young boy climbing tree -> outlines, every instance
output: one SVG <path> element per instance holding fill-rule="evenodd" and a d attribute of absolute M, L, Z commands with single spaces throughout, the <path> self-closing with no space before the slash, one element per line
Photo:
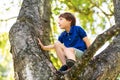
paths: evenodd
<path fill-rule="evenodd" d="M 90 46 L 90 42 L 89 42 L 86 32 L 79 26 L 74 25 L 76 24 L 76 20 L 74 15 L 68 12 L 64 12 L 66 13 L 60 14 L 58 23 L 60 28 L 63 29 L 64 29 L 64 30 L 59 37 L 57 42 L 52 45 L 44 46 L 40 40 L 41 39 L 38 39 L 39 43 L 39 44 L 43 50 L 46 50 L 55 49 L 56 53 L 62 64 L 61 68 L 57 71 L 63 72 L 61 71 L 65 71 L 73 66 L 76 61 L 76 59 L 82 58 L 81 57 L 86 49 Z"/>

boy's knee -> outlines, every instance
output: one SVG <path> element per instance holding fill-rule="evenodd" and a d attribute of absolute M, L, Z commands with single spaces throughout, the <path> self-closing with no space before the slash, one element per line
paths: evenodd
<path fill-rule="evenodd" d="M 61 43 L 58 41 L 54 43 L 55 48 L 56 47 L 60 45 Z"/>
<path fill-rule="evenodd" d="M 73 53 L 75 52 L 74 48 L 66 48 Z"/>

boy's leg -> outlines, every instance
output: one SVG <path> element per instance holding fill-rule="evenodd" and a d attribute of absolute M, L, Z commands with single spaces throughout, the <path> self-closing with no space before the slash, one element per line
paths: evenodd
<path fill-rule="evenodd" d="M 76 61 L 75 52 L 74 48 L 66 48 L 65 50 L 65 54 L 67 57 L 66 63 L 69 68 L 70 68 L 74 65 Z"/>
<path fill-rule="evenodd" d="M 62 63 L 62 65 L 65 65 L 66 63 L 66 59 L 64 53 L 64 48 L 65 48 L 63 44 L 61 44 L 58 40 L 54 45 L 55 50 L 58 57 Z"/>
<path fill-rule="evenodd" d="M 74 57 L 76 57 L 74 59 L 69 58 L 66 61 L 67 66 L 71 68 L 74 64 L 76 60 L 76 59 L 81 59 L 82 56 L 83 54 L 85 52 L 81 51 L 82 50 L 76 49 L 76 48 L 67 48 L 71 50 L 71 52 L 74 52 L 73 54 L 74 54 Z M 71 57 L 72 55 L 71 54 L 69 55 Z M 73 51 L 72 51 L 73 50 Z M 75 59 L 76 58 L 76 59 Z M 75 59 L 75 60 L 74 60 Z"/>
<path fill-rule="evenodd" d="M 58 57 L 62 63 L 62 64 L 61 68 L 57 71 L 58 74 L 62 72 L 60 71 L 65 71 L 69 68 L 68 67 L 66 64 L 66 58 L 64 52 L 65 54 L 64 50 L 65 46 L 58 41 L 58 42 L 55 43 L 54 46 L 56 52 Z"/>
<path fill-rule="evenodd" d="M 75 58 L 75 51 L 74 48 L 68 48 L 64 46 L 62 43 L 60 43 L 59 41 L 54 44 L 55 50 L 56 50 L 57 55 L 61 62 L 61 61 L 63 66 L 59 69 L 60 71 L 64 71 L 73 66 L 76 60 Z M 67 60 L 66 60 L 65 56 L 67 57 Z M 66 65 L 68 65 L 66 66 Z M 68 67 L 67 67 L 68 66 Z"/>
<path fill-rule="evenodd" d="M 76 61 L 75 52 L 74 48 L 66 48 L 65 51 L 64 51 L 67 58 L 67 59 L 71 59 L 75 61 Z"/>
<path fill-rule="evenodd" d="M 76 61 L 75 57 L 75 53 L 74 48 L 66 48 L 63 44 L 58 41 L 59 42 L 57 42 L 54 44 L 55 50 L 57 54 L 58 58 L 59 58 L 63 65 L 66 64 L 66 60 L 65 56 L 68 58 L 66 59 L 71 59 L 75 61 Z"/>

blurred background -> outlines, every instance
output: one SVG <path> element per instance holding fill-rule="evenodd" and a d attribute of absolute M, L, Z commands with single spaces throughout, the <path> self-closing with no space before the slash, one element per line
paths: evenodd
<path fill-rule="evenodd" d="M 96 36 L 100 34 L 110 27 L 115 24 L 114 19 L 114 9 L 112 0 L 51 0 L 52 12 L 51 18 L 51 22 L 52 36 L 50 37 L 51 39 L 51 43 L 53 43 L 57 40 L 58 36 L 61 32 L 63 30 L 60 30 L 57 24 L 58 15 L 64 12 L 69 12 L 73 13 L 76 16 L 77 22 L 76 26 L 77 25 L 78 25 L 85 29 L 91 42 L 92 43 L 96 37 Z M 0 0 L 0 80 L 14 80 L 14 71 L 13 64 L 12 55 L 10 52 L 9 34 L 9 31 L 11 27 L 15 22 L 19 13 L 20 7 L 21 9 L 22 1 L 24 0 Z M 57 58 L 57 57 L 54 51 L 50 51 L 50 53 L 51 59 L 53 63 L 56 68 L 59 68 L 61 64 Z M 109 40 L 108 42 L 106 42 L 104 46 L 99 50 L 97 52 L 95 55 L 99 54 L 110 42 Z"/>

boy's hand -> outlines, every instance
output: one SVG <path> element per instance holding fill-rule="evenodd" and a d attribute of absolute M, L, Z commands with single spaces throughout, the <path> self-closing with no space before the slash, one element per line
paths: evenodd
<path fill-rule="evenodd" d="M 43 45 L 40 39 L 38 38 L 37 37 L 38 43 L 41 47 Z"/>
<path fill-rule="evenodd" d="M 54 45 L 52 45 L 44 46 L 39 38 L 37 38 L 38 42 L 38 43 L 43 50 L 49 50 L 54 48 Z"/>

